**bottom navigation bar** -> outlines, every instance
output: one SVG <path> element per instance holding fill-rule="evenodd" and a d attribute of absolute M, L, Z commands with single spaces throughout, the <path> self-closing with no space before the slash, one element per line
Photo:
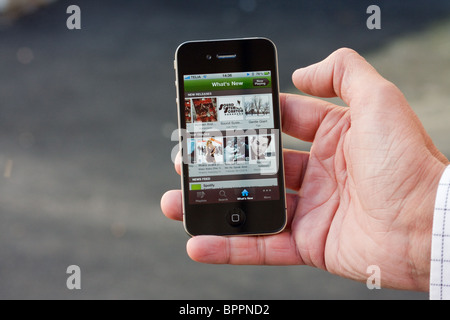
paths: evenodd
<path fill-rule="evenodd" d="M 264 187 L 249 187 L 229 188 L 215 189 L 193 190 L 189 190 L 189 201 L 191 204 L 210 203 L 236 202 L 243 201 L 256 201 L 279 200 L 279 188 L 276 186 L 266 186 Z"/>

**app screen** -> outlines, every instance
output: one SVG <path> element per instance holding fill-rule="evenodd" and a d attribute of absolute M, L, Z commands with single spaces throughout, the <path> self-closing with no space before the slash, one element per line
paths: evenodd
<path fill-rule="evenodd" d="M 270 71 L 248 71 L 250 72 L 183 75 L 184 95 L 184 114 L 186 125 L 184 140 L 183 161 L 188 164 L 189 169 L 188 173 L 189 185 L 188 200 L 190 204 L 199 204 L 229 202 L 279 200 L 279 190 L 277 174 L 278 170 L 279 131 L 274 127 L 274 104 L 272 92 L 272 76 Z"/>

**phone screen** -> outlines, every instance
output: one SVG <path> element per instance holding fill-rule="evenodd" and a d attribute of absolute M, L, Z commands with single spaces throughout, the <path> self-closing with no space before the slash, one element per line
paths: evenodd
<path fill-rule="evenodd" d="M 186 125 L 184 163 L 188 164 L 188 180 L 189 184 L 188 199 L 189 204 L 205 204 L 278 200 L 280 196 L 277 174 L 278 170 L 279 131 L 275 129 L 272 87 L 272 73 L 268 70 L 223 73 L 189 74 L 183 75 L 184 95 L 184 118 Z"/>

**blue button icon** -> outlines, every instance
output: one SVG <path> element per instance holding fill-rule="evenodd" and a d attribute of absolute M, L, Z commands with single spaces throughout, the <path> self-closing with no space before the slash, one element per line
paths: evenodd
<path fill-rule="evenodd" d="M 242 197 L 248 197 L 249 193 L 245 188 L 241 193 Z"/>

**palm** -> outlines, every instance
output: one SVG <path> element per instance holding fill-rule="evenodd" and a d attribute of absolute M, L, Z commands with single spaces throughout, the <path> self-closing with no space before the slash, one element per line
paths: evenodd
<path fill-rule="evenodd" d="M 402 228 L 405 212 L 415 204 L 407 202 L 408 194 L 418 185 L 420 178 L 419 172 L 424 157 L 419 156 L 412 150 L 418 150 L 416 145 L 425 144 L 420 134 L 410 135 L 406 141 L 398 141 L 397 137 L 406 135 L 401 130 L 407 130 L 408 126 L 388 117 L 382 121 L 374 122 L 373 117 L 358 117 L 351 108 L 333 106 L 329 109 L 317 130 L 302 183 L 291 229 L 303 262 L 345 276 L 362 280 L 367 278 L 366 268 L 371 265 L 377 265 L 381 268 L 390 270 L 397 269 L 405 271 L 410 260 L 406 250 L 395 251 L 395 255 L 390 254 L 395 247 L 404 248 L 408 246 L 407 232 L 390 232 Z M 408 286 L 404 282 L 400 286 Z M 369 257 L 366 252 L 372 252 Z"/>

